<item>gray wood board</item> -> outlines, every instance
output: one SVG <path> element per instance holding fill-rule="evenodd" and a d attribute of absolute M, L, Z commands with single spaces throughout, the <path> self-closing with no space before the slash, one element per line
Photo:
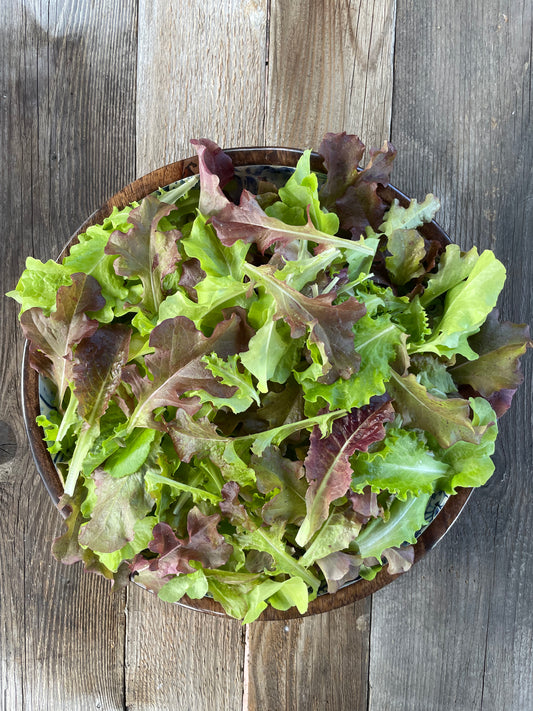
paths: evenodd
<path fill-rule="evenodd" d="M 431 191 L 443 198 L 439 221 L 465 250 L 473 245 L 493 249 L 508 267 L 508 280 L 500 301 L 503 318 L 531 322 L 532 229 L 531 54 L 531 3 L 514 0 L 504 6 L 495 2 L 456 3 L 450 0 L 423 4 L 399 0 L 398 5 L 395 57 L 392 139 L 399 151 L 393 182 L 418 199 Z M 531 542 L 533 521 L 528 513 L 531 496 L 531 391 L 525 388 L 517 394 L 511 411 L 502 419 L 495 459 L 496 471 L 489 483 L 474 495 L 461 517 L 439 546 L 403 578 L 374 596 L 371 628 L 370 709 L 422 711 L 533 709 L 532 625 L 533 585 Z M 531 383 L 531 357 L 525 359 L 526 382 Z"/>
<path fill-rule="evenodd" d="M 136 20 L 135 3 L 7 3 L 0 5 L 1 158 L 0 191 L 3 202 L 3 249 L 0 287 L 2 293 L 14 287 L 27 255 L 45 259 L 53 257 L 82 220 L 123 184 L 133 178 L 135 163 L 135 124 Z M 22 423 L 19 394 L 19 371 L 23 343 L 16 319 L 17 307 L 11 300 L 1 300 L 2 335 L 1 416 L 9 425 L 17 442 L 13 458 L 0 464 L 0 569 L 0 643 L 2 708 L 8 711 L 23 709 L 123 709 L 124 595 L 110 596 L 108 583 L 82 571 L 79 566 L 63 567 L 53 559 L 50 548 L 52 539 L 59 534 L 62 526 L 29 456 Z"/>

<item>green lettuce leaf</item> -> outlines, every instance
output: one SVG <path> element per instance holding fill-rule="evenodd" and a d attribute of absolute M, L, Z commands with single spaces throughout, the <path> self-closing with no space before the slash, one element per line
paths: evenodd
<path fill-rule="evenodd" d="M 411 231 L 423 224 L 431 221 L 440 207 L 440 202 L 434 195 L 428 194 L 422 203 L 418 203 L 415 199 L 411 200 L 408 208 L 400 207 L 399 202 L 396 198 L 389 208 L 379 229 L 390 238 L 396 230 L 406 230 Z"/>
<path fill-rule="evenodd" d="M 318 438 L 318 432 L 324 437 L 330 434 L 334 421 L 346 415 L 346 410 L 335 410 L 337 411 L 328 412 L 301 420 L 288 422 L 280 426 L 252 435 L 243 436 L 235 439 L 234 441 L 246 441 L 251 442 L 251 450 L 256 456 L 261 456 L 265 449 L 271 445 L 278 445 L 291 435 L 301 431 L 313 428 Z"/>
<path fill-rule="evenodd" d="M 257 380 L 257 389 L 262 393 L 267 393 L 269 389 L 268 382 L 285 383 L 289 377 L 293 368 L 299 361 L 303 339 L 292 338 L 290 326 L 281 319 L 273 320 L 276 313 L 276 302 L 273 296 L 266 292 L 261 295 L 256 303 L 251 305 L 249 313 L 249 320 L 257 329 L 248 344 L 248 349 L 240 354 L 240 360 L 245 367 Z"/>
<path fill-rule="evenodd" d="M 144 471 L 142 468 L 129 476 L 118 478 L 109 477 L 103 470 L 98 469 L 93 472 L 92 476 L 96 485 L 96 502 L 89 522 L 80 527 L 79 540 L 82 545 L 101 553 L 112 553 L 121 549 L 135 538 L 135 525 L 138 520 L 144 518 L 152 509 L 153 501 L 146 491 L 144 485 Z"/>
<path fill-rule="evenodd" d="M 470 404 L 473 411 L 473 426 L 485 429 L 479 444 L 459 441 L 447 449 L 442 449 L 434 445 L 435 456 L 449 467 L 447 474 L 438 480 L 435 487 L 449 494 L 456 494 L 456 487 L 476 487 L 484 485 L 494 472 L 494 465 L 491 459 L 498 430 L 496 414 L 487 401 L 482 398 L 470 398 Z"/>
<path fill-rule="evenodd" d="M 461 355 L 470 360 L 475 360 L 478 356 L 468 344 L 468 338 L 477 332 L 494 307 L 505 280 L 506 270 L 490 250 L 485 250 L 478 258 L 465 281 L 461 282 L 448 291 L 446 295 L 444 312 L 431 337 L 422 343 L 408 347 L 410 352 L 430 352 L 449 358 L 455 355 Z"/>
<path fill-rule="evenodd" d="M 134 525 L 134 538 L 119 550 L 109 553 L 97 553 L 98 557 L 103 565 L 105 565 L 110 571 L 116 572 L 123 561 L 133 559 L 136 554 L 147 548 L 149 543 L 152 538 L 152 531 L 157 522 L 156 518 L 152 516 L 148 516 L 138 520 Z"/>
<path fill-rule="evenodd" d="M 286 260 L 282 268 L 275 273 L 276 278 L 280 279 L 296 290 L 302 291 L 305 285 L 311 282 L 315 282 L 319 273 L 324 270 L 338 260 L 342 259 L 342 254 L 340 250 L 333 248 L 329 248 L 324 251 L 314 256 L 303 257 L 296 260 Z"/>
<path fill-rule="evenodd" d="M 178 410 L 174 421 L 168 423 L 168 430 L 179 458 L 184 462 L 190 462 L 193 456 L 199 459 L 209 460 L 219 468 L 226 481 L 235 481 L 241 486 L 253 485 L 255 481 L 255 472 L 245 462 L 242 458 L 249 449 L 249 440 L 245 438 L 238 438 L 224 437 L 218 434 L 216 426 L 206 419 L 194 420 L 184 410 Z"/>
<path fill-rule="evenodd" d="M 331 554 L 348 548 L 351 543 L 356 540 L 358 534 L 361 528 L 361 523 L 349 518 L 341 512 L 332 512 L 311 541 L 300 561 L 303 566 L 309 566 Z"/>
<path fill-rule="evenodd" d="M 478 252 L 476 247 L 474 247 L 466 253 L 461 251 L 458 245 L 453 244 L 447 246 L 439 261 L 438 273 L 430 275 L 425 289 L 420 299 L 421 303 L 425 307 L 435 299 L 456 286 L 467 278 L 470 274 L 479 258 Z"/>
<path fill-rule="evenodd" d="M 353 474 L 351 485 L 353 492 L 362 493 L 368 486 L 373 491 L 378 493 L 382 490 L 386 490 L 403 500 L 409 495 L 417 496 L 421 494 L 430 493 L 434 490 L 435 482 L 447 475 L 449 468 L 447 464 L 439 460 L 427 446 L 424 440 L 415 432 L 398 429 L 390 429 L 379 450 L 360 454 L 352 458 Z"/>
<path fill-rule="evenodd" d="M 243 242 L 236 242 L 231 248 L 224 245 L 218 237 L 212 225 L 207 223 L 207 219 L 203 214 L 198 214 L 193 224 L 189 236 L 182 239 L 180 243 L 188 256 L 197 259 L 206 275 L 216 277 L 232 276 L 235 281 L 242 281 L 242 269 L 249 246 Z"/>
<path fill-rule="evenodd" d="M 237 389 L 231 397 L 225 398 L 219 398 L 199 390 L 191 391 L 188 395 L 198 397 L 201 403 L 208 402 L 217 408 L 228 407 L 235 413 L 241 413 L 247 410 L 254 402 L 260 406 L 260 398 L 253 384 L 250 372 L 239 369 L 239 357 L 236 353 L 225 360 L 219 357 L 216 352 L 202 357 L 202 361 L 211 372 L 223 384 Z"/>
<path fill-rule="evenodd" d="M 292 461 L 281 454 L 278 448 L 271 446 L 266 448 L 260 457 L 252 456 L 251 465 L 256 472 L 257 488 L 263 495 L 277 490 L 275 495 L 266 502 L 262 508 L 262 519 L 269 525 L 281 522 L 299 524 L 305 516 L 306 510 L 305 496 L 307 488 L 307 483 L 304 477 L 304 470 L 303 463 L 299 461 Z"/>
<path fill-rule="evenodd" d="M 301 564 L 291 555 L 283 538 L 284 524 L 276 524 L 270 527 L 260 527 L 255 530 L 236 534 L 234 539 L 246 550 L 251 549 L 267 553 L 272 556 L 276 566 L 276 574 L 286 574 L 292 577 L 300 578 L 316 593 L 320 582 L 313 573 Z"/>
<path fill-rule="evenodd" d="M 159 598 L 166 602 L 176 603 L 185 595 L 192 599 L 200 599 L 204 597 L 208 591 L 208 582 L 204 570 L 200 568 L 193 573 L 177 575 L 173 577 L 159 590 L 158 594 Z"/>
<path fill-rule="evenodd" d="M 136 428 L 122 443 L 119 439 L 119 447 L 107 458 L 103 467 L 106 472 L 112 477 L 118 478 L 130 475 L 139 470 L 143 465 L 153 447 L 154 442 L 157 445 L 161 438 L 161 434 L 152 429 Z"/>
<path fill-rule="evenodd" d="M 367 404 L 374 395 L 382 395 L 385 391 L 385 384 L 391 377 L 391 362 L 395 359 L 396 348 L 402 341 L 402 331 L 391 320 L 390 316 L 385 313 L 374 318 L 366 314 L 354 325 L 354 348 L 361 360 L 359 370 L 347 380 L 339 379 L 330 384 L 321 383 L 307 377 L 307 371 L 295 374 L 296 380 L 302 384 L 306 402 L 311 403 L 320 402 L 321 399 L 328 403 L 332 409 L 343 409 L 350 410 Z"/>
<path fill-rule="evenodd" d="M 390 507 L 390 514 L 388 520 L 374 519 L 366 525 L 352 546 L 363 559 L 376 558 L 381 564 L 383 552 L 387 549 L 401 546 L 404 542 L 411 543 L 416 543 L 416 534 L 425 524 L 425 514 L 428 502 L 431 494 L 427 493 L 419 496 L 410 496 L 405 500 L 395 500 Z"/>
<path fill-rule="evenodd" d="M 426 388 L 429 393 L 439 398 L 446 398 L 448 394 L 457 392 L 457 388 L 446 364 L 431 354 L 415 354 L 411 357 L 410 369 L 416 376 L 417 381 Z"/>
<path fill-rule="evenodd" d="M 148 471 L 145 476 L 145 486 L 152 497 L 157 500 L 161 495 L 160 490 L 162 486 L 166 486 L 179 494 L 183 493 L 190 494 L 195 505 L 201 501 L 208 501 L 212 503 L 216 503 L 222 500 L 221 496 L 206 490 L 204 487 L 200 488 L 152 471 Z"/>
<path fill-rule="evenodd" d="M 265 210 L 266 214 L 289 224 L 303 225 L 307 223 L 308 214 L 315 228 L 328 234 L 335 235 L 339 228 L 339 219 L 335 213 L 322 210 L 318 195 L 318 179 L 315 173 L 310 172 L 310 150 L 306 150 L 301 156 L 293 173 L 283 187 L 277 191 L 282 202 L 276 202 Z"/>
<path fill-rule="evenodd" d="M 430 394 L 424 386 L 418 382 L 414 375 L 399 376 L 396 372 L 392 371 L 392 377 L 387 385 L 387 389 L 393 400 L 395 409 L 402 417 L 405 426 L 425 430 L 433 435 L 442 447 L 447 448 L 460 439 L 478 444 L 484 428 L 474 427 L 470 418 L 470 410 L 468 401 L 462 398 L 453 398 L 443 399 Z"/>
<path fill-rule="evenodd" d="M 223 317 L 223 310 L 229 308 L 237 306 L 246 307 L 251 299 L 247 295 L 250 289 L 250 285 L 234 279 L 230 276 L 212 276 L 208 275 L 194 287 L 196 294 L 197 301 L 193 301 L 180 289 L 166 298 L 161 305 L 159 309 L 158 323 L 179 316 L 185 317 L 191 320 L 199 330 L 210 334 Z"/>
<path fill-rule="evenodd" d="M 102 323 L 109 323 L 124 310 L 126 300 L 134 301 L 138 300 L 133 290 L 124 285 L 124 278 L 116 274 L 113 266 L 116 256 L 105 254 L 105 249 L 112 231 L 117 230 L 123 232 L 132 227 L 132 224 L 127 222 L 127 216 L 130 210 L 119 213 L 114 207 L 114 213 L 101 225 L 95 225 L 88 228 L 87 232 L 79 235 L 77 243 L 70 247 L 69 254 L 64 258 L 63 263 L 71 273 L 82 272 L 95 278 L 100 285 L 105 304 L 92 316 Z"/>
<path fill-rule="evenodd" d="M 283 581 L 266 580 L 258 585 L 254 586 L 247 597 L 248 610 L 243 620 L 243 624 L 247 624 L 252 622 L 257 619 L 263 610 L 267 608 L 267 602 L 276 609 L 285 611 L 291 607 L 296 606 L 301 615 L 307 611 L 309 599 L 308 589 L 305 581 L 297 576 L 295 576 Z"/>
<path fill-rule="evenodd" d="M 57 293 L 61 286 L 69 286 L 72 282 L 69 269 L 51 259 L 44 263 L 29 256 L 26 260 L 26 268 L 22 274 L 14 290 L 7 292 L 7 296 L 11 297 L 21 305 L 20 314 L 33 307 L 41 308 L 47 316 L 55 309 Z"/>
<path fill-rule="evenodd" d="M 425 242 L 423 237 L 414 229 L 399 229 L 391 232 L 387 242 L 387 248 L 391 256 L 385 257 L 386 267 L 393 283 L 399 285 L 403 285 L 412 279 L 425 273 L 425 268 L 422 262 L 426 254 Z"/>

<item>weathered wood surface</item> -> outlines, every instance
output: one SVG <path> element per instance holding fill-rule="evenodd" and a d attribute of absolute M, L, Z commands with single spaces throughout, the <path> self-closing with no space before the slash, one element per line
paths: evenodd
<path fill-rule="evenodd" d="M 27 254 L 46 259 L 56 255 L 73 230 L 100 202 L 134 177 L 136 12 L 134 3 L 116 4 L 2 2 L 0 6 L 0 99 L 2 227 L 1 294 L 14 286 Z M 1 299 L 2 312 L 0 418 L 11 426 L 16 440 L 16 456 L 0 465 L 0 700 L 1 707 L 7 711 L 51 709 L 123 709 L 124 645 L 125 624 L 124 595 L 110 597 L 107 583 L 74 567 L 58 567 L 50 552 L 50 542 L 61 530 L 60 519 L 39 479 L 28 452 L 20 411 L 19 372 L 23 341 L 18 332 L 15 303 Z"/>
<path fill-rule="evenodd" d="M 533 142 L 531 138 L 531 5 L 525 0 L 423 3 L 404 0 L 339 0 L 311 2 L 282 0 L 82 2 L 4 0 L 0 5 L 0 188 L 4 243 L 0 282 L 2 293 L 13 287 L 28 254 L 44 259 L 55 256 L 70 233 L 109 196 L 136 176 L 190 153 L 189 137 L 205 135 L 227 145 L 278 144 L 315 147 L 323 131 L 347 129 L 375 144 L 390 136 L 399 149 L 394 183 L 418 198 L 430 190 L 442 197 L 441 223 L 462 246 L 492 247 L 508 266 L 509 280 L 501 303 L 504 318 L 532 321 L 530 236 L 533 222 Z M 302 709 L 423 711 L 533 709 L 533 572 L 531 550 L 531 358 L 526 361 L 526 383 L 502 425 L 493 480 L 472 498 L 461 518 L 438 547 L 405 576 L 363 602 L 313 618 L 248 626 L 163 604 L 136 587 L 112 598 L 104 581 L 54 562 L 49 545 L 61 524 L 30 461 L 20 414 L 19 374 L 22 340 L 17 330 L 15 305 L 3 298 L 1 309 L 0 510 L 0 709 L 137 709 Z"/>
<path fill-rule="evenodd" d="M 392 140 L 400 149 L 394 178 L 410 195 L 421 197 L 430 190 L 443 198 L 439 222 L 462 247 L 492 248 L 508 267 L 508 280 L 501 299 L 503 318 L 517 321 L 532 320 L 533 154 L 531 115 L 531 53 L 532 5 L 526 0 L 514 0 L 504 6 L 494 1 L 421 3 L 400 1 L 397 12 Z M 406 576 L 374 596 L 372 608 L 370 675 L 370 708 L 397 711 L 406 709 L 478 711 L 533 708 L 533 581 L 531 544 L 533 521 L 530 516 L 532 456 L 531 358 L 525 360 L 526 384 L 514 400 L 512 412 L 502 419 L 495 460 L 497 470 L 489 483 L 473 495 L 462 516 L 436 549 Z"/>

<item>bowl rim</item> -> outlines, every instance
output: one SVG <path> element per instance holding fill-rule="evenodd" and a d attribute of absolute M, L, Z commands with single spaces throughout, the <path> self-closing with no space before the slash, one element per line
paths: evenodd
<path fill-rule="evenodd" d="M 22 413 L 31 452 L 37 469 L 45 487 L 54 504 L 65 519 L 68 511 L 58 505 L 63 492 L 62 482 L 42 437 L 42 428 L 36 423 L 36 416 L 40 414 L 39 391 L 39 375 L 29 364 L 29 342 L 26 341 L 23 352 L 21 385 Z M 117 192 L 87 218 L 70 237 L 56 260 L 60 261 L 77 241 L 77 237 L 91 226 L 102 222 L 111 212 L 114 206 L 121 209 L 133 201 L 137 201 L 158 189 L 198 173 L 198 159 L 194 156 L 165 165 L 152 171 L 130 183 Z M 365 598 L 392 582 L 402 574 L 390 575 L 386 564 L 373 580 L 359 580 L 341 588 L 335 593 L 321 595 L 309 603 L 308 611 L 302 615 L 294 607 L 284 612 L 268 606 L 258 619 L 262 621 L 294 619 L 330 611 Z M 472 488 L 462 488 L 447 500 L 440 511 L 418 538 L 414 548 L 414 563 L 418 561 L 440 541 L 458 517 L 472 493 Z M 294 167 L 303 153 L 301 149 L 282 147 L 244 147 L 223 149 L 231 157 L 236 167 L 259 165 L 285 166 Z M 229 617 L 218 602 L 208 596 L 195 601 L 185 596 L 177 605 L 223 617 Z M 433 221 L 419 228 L 421 233 L 429 239 L 437 240 L 444 245 L 450 244 L 451 240 L 439 224 Z M 403 207 L 409 205 L 409 198 L 393 185 L 378 188 L 379 195 L 389 204 L 396 198 Z M 311 169 L 316 172 L 327 173 L 321 155 L 311 152 Z M 143 585 L 136 584 L 146 590 Z"/>

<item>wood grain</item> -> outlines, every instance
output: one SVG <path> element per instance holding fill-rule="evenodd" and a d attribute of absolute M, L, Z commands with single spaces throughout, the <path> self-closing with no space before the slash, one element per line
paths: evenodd
<path fill-rule="evenodd" d="M 0 5 L 0 110 L 1 152 L 0 193 L 3 197 L 1 294 L 14 287 L 28 254 L 45 259 L 56 256 L 63 241 L 87 215 L 133 173 L 134 116 L 131 99 L 135 75 L 135 7 L 133 3 L 110 8 L 101 3 L 6 3 Z M 123 709 L 124 596 L 110 597 L 107 583 L 74 567 L 59 566 L 50 553 L 51 541 L 60 532 L 60 521 L 30 459 L 20 416 L 19 369 L 22 347 L 14 303 L 4 298 L 0 303 L 2 321 L 0 411 L 12 429 L 17 445 L 12 458 L 0 465 L 0 666 L 0 707 L 6 711 L 53 709 Z M 115 151 L 120 143 L 124 152 Z"/>
<path fill-rule="evenodd" d="M 395 0 L 322 0 L 311 2 L 304 0 L 272 0 L 266 125 L 265 140 L 267 145 L 287 145 L 300 148 L 316 148 L 324 132 L 345 130 L 359 135 L 367 145 L 379 145 L 389 137 L 392 102 L 392 67 L 394 31 Z"/>
<path fill-rule="evenodd" d="M 164 164 L 189 156 L 191 152 L 190 138 L 208 137 L 226 147 L 263 144 L 264 113 L 267 0 L 226 0 L 222 2 L 191 0 L 185 3 L 174 0 L 139 0 L 139 33 L 137 99 L 137 174 L 141 175 Z"/>
<path fill-rule="evenodd" d="M 129 711 L 175 711 L 179 709 L 222 709 L 229 711 L 240 711 L 242 707 L 242 654 L 244 629 L 239 621 L 224 618 L 218 619 L 203 613 L 164 603 L 152 594 L 131 586 L 128 592 L 128 614 L 126 656 L 126 706 Z"/>
<path fill-rule="evenodd" d="M 369 654 L 368 641 L 370 622 L 370 610 L 368 604 L 362 601 L 331 612 L 303 619 L 284 622 L 259 622 L 247 628 L 248 647 L 243 708 L 255 711 L 266 709 L 282 709 L 304 711 L 322 711 L 326 709 L 365 709 Z"/>
<path fill-rule="evenodd" d="M 460 4 L 449 1 L 421 5 L 401 0 L 398 4 L 392 139 L 399 150 L 394 182 L 418 198 L 430 190 L 442 198 L 441 224 L 465 248 L 475 244 L 492 249 L 508 265 L 509 279 L 500 301 L 504 318 L 532 322 L 532 256 L 528 241 L 532 232 L 531 53 L 531 4 L 518 0 L 502 5 L 491 0 Z M 533 580 L 530 545 L 533 523 L 528 513 L 532 456 L 531 435 L 531 357 L 525 359 L 527 385 L 516 397 L 511 410 L 501 422 L 494 478 L 473 496 L 460 519 L 438 548 L 402 579 L 373 597 L 370 678 L 370 709 L 427 711 L 533 709 L 532 626 Z"/>

